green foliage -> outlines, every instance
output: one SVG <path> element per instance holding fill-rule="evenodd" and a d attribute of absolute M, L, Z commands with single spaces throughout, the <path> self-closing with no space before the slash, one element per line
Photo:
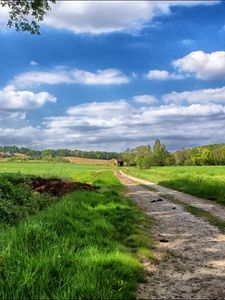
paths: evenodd
<path fill-rule="evenodd" d="M 40 34 L 40 26 L 37 24 L 42 21 L 43 21 L 44 17 L 47 12 L 51 10 L 50 2 L 55 4 L 56 0 L 1 0 L 0 5 L 3 7 L 7 6 L 9 9 L 9 14 L 8 27 L 15 27 L 16 31 L 26 31 L 32 34 Z"/>
<path fill-rule="evenodd" d="M 123 171 L 130 175 L 154 182 L 160 185 L 164 186 L 190 194 L 207 199 L 216 201 L 221 203 L 225 205 L 225 176 L 224 167 L 216 166 L 198 166 L 200 167 L 192 166 L 178 166 L 174 167 L 173 166 L 160 168 L 160 167 L 151 168 L 150 170 L 139 170 L 135 168 L 130 168 Z"/>
<path fill-rule="evenodd" d="M 156 166 L 173 165 L 175 164 L 175 159 L 173 154 L 168 151 L 165 145 L 161 143 L 159 139 L 157 139 L 154 144 L 153 153 L 151 150 L 150 145 L 143 145 L 139 146 L 134 149 L 130 150 L 129 149 L 122 153 L 122 158 L 126 163 L 129 166 L 137 166 L 141 169 L 149 169 L 152 165 Z"/>
<path fill-rule="evenodd" d="M 139 146 L 135 148 L 135 161 L 137 166 L 142 169 L 147 169 L 151 167 L 153 160 L 152 154 L 151 150 L 150 145 L 145 145 L 147 146 Z"/>
<path fill-rule="evenodd" d="M 184 165 L 188 158 L 188 154 L 186 150 L 180 150 L 178 152 L 177 150 L 174 154 L 175 162 L 177 165 Z"/>
<path fill-rule="evenodd" d="M 129 149 L 129 147 L 126 151 L 121 154 L 123 162 L 124 160 L 128 166 L 135 166 L 136 164 L 135 158 L 136 154 L 135 153 L 135 149 Z"/>
<path fill-rule="evenodd" d="M 167 159 L 169 156 L 169 152 L 167 150 L 165 145 L 161 143 L 159 139 L 158 138 L 155 142 L 153 150 L 153 162 L 155 166 L 162 166 L 166 165 Z M 169 160 L 168 161 L 169 163 Z"/>
<path fill-rule="evenodd" d="M 41 195 L 37 193 L 32 192 L 30 186 L 25 182 L 29 180 L 23 176 L 16 174 L 10 175 L 1 175 L 0 178 L 0 225 L 3 226 L 6 224 L 11 225 L 17 224 L 21 220 L 29 215 L 36 213 L 41 210 L 49 206 L 53 202 L 53 198 L 49 197 L 46 195 Z"/>
<path fill-rule="evenodd" d="M 214 145 L 209 145 L 200 147 L 196 147 L 192 149 L 185 149 L 177 151 L 174 154 L 175 160 L 177 165 L 194 165 L 198 166 L 205 165 L 225 165 L 225 144 L 216 144 Z"/>
<path fill-rule="evenodd" d="M 117 193 L 123 188 L 113 175 L 112 170 L 100 168 L 100 166 L 71 166 L 74 168 L 62 169 L 63 164 L 47 163 L 34 166 L 32 170 L 42 173 L 46 172 L 45 165 L 53 176 L 66 173 L 68 177 L 78 177 L 99 185 L 98 191 L 87 192 L 81 191 L 69 194 L 46 210 L 27 219 L 17 225 L 1 232 L 0 239 L 0 299 L 7 299 L 134 299 L 138 282 L 143 281 L 143 268 L 136 257 L 139 253 L 152 259 L 151 247 L 153 243 L 149 239 L 147 230 L 149 223 L 141 210 L 127 199 Z M 19 165 L 24 172 L 30 173 L 32 164 L 12 164 L 14 171 L 18 171 Z"/>

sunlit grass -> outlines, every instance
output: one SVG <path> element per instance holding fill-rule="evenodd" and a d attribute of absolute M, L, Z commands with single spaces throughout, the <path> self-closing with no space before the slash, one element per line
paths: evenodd
<path fill-rule="evenodd" d="M 0 299 L 133 299 L 139 282 L 143 281 L 144 277 L 143 268 L 138 259 L 142 256 L 152 260 L 153 256 L 152 249 L 153 243 L 149 237 L 149 229 L 151 224 L 142 211 L 121 194 L 123 190 L 122 186 L 114 176 L 112 170 L 99 166 L 77 166 L 65 164 L 50 164 L 42 169 L 43 165 L 38 165 L 33 168 L 28 164 L 24 165 L 20 164 L 12 166 L 23 173 L 68 177 L 85 181 L 85 179 L 99 187 L 96 191 L 78 191 L 68 194 L 45 210 L 20 222 L 17 226 L 1 230 L 0 241 Z"/>
<path fill-rule="evenodd" d="M 146 170 L 139 170 L 136 168 L 132 168 L 124 169 L 124 172 L 135 177 L 138 177 L 158 184 L 164 186 L 168 187 L 210 200 L 215 200 L 225 205 L 225 166 L 187 166 L 183 167 L 175 166 L 177 167 L 171 166 L 173 167 L 156 167 Z"/>

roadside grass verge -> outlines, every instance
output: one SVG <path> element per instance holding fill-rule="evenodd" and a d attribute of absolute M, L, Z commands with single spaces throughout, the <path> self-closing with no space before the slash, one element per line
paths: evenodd
<path fill-rule="evenodd" d="M 167 199 L 175 204 L 180 205 L 188 212 L 195 216 L 199 217 L 210 223 L 210 224 L 215 226 L 219 228 L 221 232 L 225 233 L 225 221 L 224 221 L 210 213 L 201 208 L 196 207 L 188 204 L 178 199 L 177 199 L 170 195 L 161 194 L 162 197 Z"/>
<path fill-rule="evenodd" d="M 138 256 L 145 256 L 153 260 L 152 249 L 154 244 L 149 237 L 148 230 L 151 226 L 151 222 L 137 206 L 121 195 L 122 187 L 111 171 L 95 174 L 92 180 L 100 188 L 96 191 L 79 191 L 68 194 L 45 210 L 20 222 L 17 226 L 1 230 L 0 241 L 0 299 L 134 299 L 137 283 L 144 281 L 144 274 L 143 267 L 139 261 Z"/>
<path fill-rule="evenodd" d="M 213 200 L 225 205 L 225 167 L 220 166 L 200 167 L 175 167 L 157 167 L 146 170 L 140 170 L 136 168 L 129 168 L 123 170 L 126 174 L 153 182 L 163 186 L 167 187 L 206 199 Z"/>

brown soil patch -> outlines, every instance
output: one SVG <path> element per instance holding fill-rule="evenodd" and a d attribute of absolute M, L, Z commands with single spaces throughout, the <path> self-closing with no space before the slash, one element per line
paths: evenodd
<path fill-rule="evenodd" d="M 85 190 L 90 191 L 95 189 L 92 185 L 86 183 L 76 182 L 73 181 L 56 178 L 47 178 L 35 177 L 37 178 L 32 178 L 31 181 L 32 190 L 42 193 L 48 193 L 55 196 L 63 196 L 64 194 L 72 192 L 76 190 Z"/>

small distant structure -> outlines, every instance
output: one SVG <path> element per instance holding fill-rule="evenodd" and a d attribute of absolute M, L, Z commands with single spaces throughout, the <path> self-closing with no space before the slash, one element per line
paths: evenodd
<path fill-rule="evenodd" d="M 14 156 L 9 152 L 0 152 L 0 157 L 3 158 Z"/>
<path fill-rule="evenodd" d="M 113 164 L 116 166 L 124 166 L 125 164 L 123 160 L 113 159 Z"/>

